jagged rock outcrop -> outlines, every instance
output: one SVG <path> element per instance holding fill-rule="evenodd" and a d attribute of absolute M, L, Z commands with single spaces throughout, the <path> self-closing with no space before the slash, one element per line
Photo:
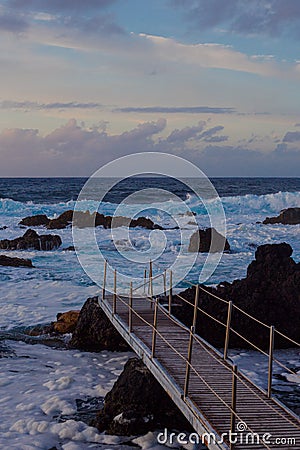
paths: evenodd
<path fill-rule="evenodd" d="M 22 219 L 19 223 L 19 225 L 26 226 L 47 226 L 50 220 L 46 215 L 42 214 L 40 214 L 33 216 L 29 216 L 25 218 Z"/>
<path fill-rule="evenodd" d="M 29 259 L 18 258 L 5 256 L 6 255 L 0 255 L 0 265 L 2 266 L 21 267 L 28 267 L 32 268 L 34 267 L 31 260 Z"/>
<path fill-rule="evenodd" d="M 194 232 L 190 239 L 188 250 L 190 252 L 201 252 L 206 253 L 210 252 L 213 253 L 225 251 L 230 251 L 230 247 L 229 243 L 226 238 L 213 228 L 209 228 L 205 229 L 200 229 Z"/>
<path fill-rule="evenodd" d="M 273 325 L 280 331 L 298 342 L 300 341 L 300 263 L 296 263 L 291 257 L 292 249 L 289 244 L 283 243 L 281 244 L 269 244 L 258 247 L 255 254 L 255 259 L 248 267 L 246 278 L 229 283 L 227 282 L 221 283 L 215 288 L 205 287 L 206 290 L 226 300 L 232 300 L 234 304 L 259 320 L 269 325 Z M 232 325 L 233 329 L 261 348 L 267 349 L 269 342 L 269 328 L 261 325 L 252 320 L 234 308 L 232 318 Z M 215 322 L 204 314 L 198 313 L 197 326 L 197 332 L 216 347 L 224 347 L 225 328 Z M 227 304 L 221 302 L 200 290 L 199 307 L 225 324 L 227 317 Z M 172 311 L 180 320 L 190 326 L 192 322 L 193 308 L 181 301 L 178 297 L 174 296 L 173 301 L 179 306 L 174 306 Z M 232 332 L 230 336 L 230 345 L 234 347 L 248 347 L 247 343 Z M 180 294 L 193 303 L 195 295 L 195 288 L 190 288 Z M 290 347 L 292 344 L 276 335 L 275 347 Z"/>
<path fill-rule="evenodd" d="M 71 310 L 66 312 L 57 314 L 57 321 L 52 323 L 53 331 L 60 334 L 73 333 L 77 325 L 80 312 L 79 310 Z"/>
<path fill-rule="evenodd" d="M 45 226 L 49 229 L 63 229 L 70 225 L 71 225 L 73 218 L 73 210 L 67 210 L 61 214 L 56 218 L 49 220 L 49 223 Z"/>
<path fill-rule="evenodd" d="M 263 222 L 263 224 L 279 224 L 277 223 L 288 225 L 293 225 L 300 224 L 300 209 L 299 207 L 295 207 L 293 208 L 289 208 L 282 210 L 278 216 L 276 217 L 270 217 L 272 218 L 267 217 Z"/>
<path fill-rule="evenodd" d="M 176 429 L 182 431 L 191 429 L 187 421 L 157 381 L 143 363 L 142 361 L 136 358 L 130 358 L 126 364 L 123 371 L 114 385 L 111 391 L 106 395 L 103 409 L 99 413 L 96 420 L 92 425 L 96 426 L 100 431 L 105 431 L 110 434 L 121 435 L 131 435 L 144 434 L 149 431 L 160 428 Z"/>
<path fill-rule="evenodd" d="M 76 211 L 74 215 L 73 210 L 68 210 L 63 213 L 54 219 L 50 219 L 45 215 L 30 216 L 23 219 L 19 222 L 19 225 L 26 226 L 38 226 L 42 225 L 49 229 L 63 229 L 71 225 L 73 220 L 75 226 L 81 228 L 98 226 L 102 226 L 105 228 L 114 228 L 124 226 L 132 228 L 135 227 L 141 227 L 152 230 L 157 229 L 162 229 L 162 227 L 156 224 L 149 218 L 141 217 L 134 219 L 121 216 L 105 216 L 97 212 L 95 213 Z"/>
<path fill-rule="evenodd" d="M 48 251 L 53 250 L 58 248 L 62 243 L 60 236 L 56 235 L 38 235 L 34 230 L 28 229 L 23 236 L 12 240 L 5 239 L 0 241 L 0 249 L 11 250 L 25 250 L 30 249 Z"/>
<path fill-rule="evenodd" d="M 100 307 L 98 301 L 98 297 L 93 297 L 88 299 L 87 299 L 80 312 L 77 324 L 69 344 L 69 348 L 75 348 L 86 351 L 93 351 L 98 352 L 103 350 L 120 351 L 125 351 L 129 349 L 124 340 L 116 330 Z"/>

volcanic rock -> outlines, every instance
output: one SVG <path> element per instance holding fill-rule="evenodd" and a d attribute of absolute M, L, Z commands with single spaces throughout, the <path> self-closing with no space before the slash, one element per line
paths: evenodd
<path fill-rule="evenodd" d="M 92 351 L 99 352 L 103 350 L 120 351 L 127 351 L 128 347 L 124 340 L 116 330 L 100 307 L 98 301 L 98 297 L 88 298 L 80 312 L 77 324 L 69 344 L 69 348 L 75 348 L 86 351 Z"/>
<path fill-rule="evenodd" d="M 278 216 L 276 217 L 270 217 L 272 218 L 267 217 L 263 222 L 263 224 L 275 224 L 279 223 L 287 225 L 293 225 L 300 224 L 300 208 L 294 207 L 296 208 L 289 208 L 282 210 Z"/>
<path fill-rule="evenodd" d="M 205 229 L 200 229 L 193 233 L 192 237 L 191 235 L 188 251 L 191 252 L 201 252 L 206 253 L 210 252 L 213 253 L 225 251 L 230 251 L 230 246 L 226 238 L 213 228 L 209 228 Z"/>
<path fill-rule="evenodd" d="M 73 217 L 73 210 L 67 210 L 56 218 L 54 219 L 49 220 L 49 223 L 45 226 L 49 229 L 63 229 L 70 225 L 71 225 Z"/>
<path fill-rule="evenodd" d="M 38 235 L 34 230 L 28 229 L 23 236 L 12 240 L 5 239 L 0 241 L 0 249 L 11 250 L 25 250 L 29 249 L 40 250 L 52 250 L 58 248 L 62 242 L 60 236 L 56 235 Z"/>
<path fill-rule="evenodd" d="M 30 216 L 22 219 L 19 225 L 24 226 L 37 226 L 42 225 L 49 229 L 63 229 L 72 225 L 73 220 L 74 225 L 80 228 L 99 226 L 103 226 L 105 228 L 114 228 L 124 226 L 132 228 L 135 227 L 141 227 L 152 230 L 157 229 L 163 230 L 163 228 L 155 223 L 149 218 L 141 217 L 134 219 L 121 216 L 105 216 L 97 212 L 91 213 L 88 211 L 83 212 L 79 211 L 73 212 L 73 210 L 67 210 L 56 218 L 54 219 L 50 219 L 45 215 Z"/>
<path fill-rule="evenodd" d="M 32 268 L 34 267 L 31 260 L 29 259 L 18 258 L 5 256 L 6 255 L 0 255 L 0 265 L 3 266 L 22 267 L 28 267 Z"/>
<path fill-rule="evenodd" d="M 111 391 L 106 395 L 103 409 L 100 411 L 96 420 L 92 425 L 97 427 L 101 432 L 105 430 L 107 433 L 117 435 L 131 435 L 144 434 L 151 430 L 162 428 L 181 430 L 187 431 L 191 429 L 190 425 L 157 381 L 143 363 L 142 361 L 136 358 L 130 358 L 126 364 L 123 371 L 114 385 Z"/>
<path fill-rule="evenodd" d="M 288 243 L 262 245 L 257 248 L 254 261 L 248 266 L 247 277 L 240 280 L 236 280 L 231 283 L 225 282 L 221 283 L 215 288 L 200 285 L 199 307 L 226 325 L 228 307 L 226 303 L 220 301 L 204 292 L 201 288 L 225 300 L 232 300 L 235 305 L 262 322 L 268 325 L 266 328 L 233 307 L 231 326 L 234 330 L 245 337 L 259 347 L 263 349 L 268 349 L 270 331 L 269 326 L 273 325 L 281 332 L 298 342 L 300 341 L 300 263 L 296 263 L 291 257 L 292 249 Z M 212 344 L 218 347 L 224 347 L 225 328 L 205 315 L 198 312 L 196 331 Z M 173 313 L 188 326 L 192 325 L 193 308 L 175 296 L 173 298 L 177 305 L 172 308 Z M 235 347 L 248 347 L 247 343 L 233 332 L 230 333 L 230 346 Z M 275 347 L 284 348 L 293 346 L 291 342 L 275 334 Z M 195 296 L 195 287 L 185 290 L 180 295 L 193 303 Z"/>
<path fill-rule="evenodd" d="M 52 324 L 53 330 L 56 333 L 62 334 L 69 333 L 73 333 L 76 327 L 78 320 L 80 312 L 79 310 L 73 310 L 62 313 L 58 313 L 57 316 L 57 321 Z"/>
<path fill-rule="evenodd" d="M 23 218 L 19 223 L 19 225 L 26 226 L 47 226 L 50 220 L 47 216 L 43 214 L 38 214 L 40 215 L 30 216 Z"/>

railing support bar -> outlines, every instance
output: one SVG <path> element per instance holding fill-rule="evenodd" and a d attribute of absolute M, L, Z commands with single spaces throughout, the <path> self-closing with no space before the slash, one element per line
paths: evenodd
<path fill-rule="evenodd" d="M 190 331 L 189 340 L 188 353 L 187 357 L 186 370 L 184 388 L 184 399 L 188 396 L 188 392 L 190 377 L 190 370 L 192 355 L 193 341 L 195 330 L 194 326 L 191 326 Z"/>
<path fill-rule="evenodd" d="M 153 279 L 152 281 L 153 273 L 153 265 L 152 260 L 150 260 L 149 265 L 149 279 L 148 294 L 152 301 L 153 296 Z M 151 300 L 150 306 L 151 310 L 153 307 L 153 305 Z"/>
<path fill-rule="evenodd" d="M 172 278 L 173 278 L 172 270 L 170 270 L 169 275 L 169 296 L 168 309 L 169 315 L 171 315 L 172 301 L 173 284 Z"/>
<path fill-rule="evenodd" d="M 271 397 L 272 393 L 272 385 L 273 367 L 273 363 L 274 343 L 274 326 L 270 326 L 270 332 L 269 351 L 269 355 L 268 374 L 268 389 L 267 394 L 269 398 Z"/>
<path fill-rule="evenodd" d="M 158 302 L 158 298 L 156 298 L 155 303 L 154 311 L 153 324 L 152 342 L 152 346 L 151 357 L 154 358 L 155 356 L 156 338 L 157 332 L 156 334 L 157 328 Z"/>
<path fill-rule="evenodd" d="M 113 297 L 113 307 L 112 311 L 114 315 L 116 312 L 116 308 L 117 292 L 117 272 L 115 268 L 114 273 L 114 280 Z"/>
<path fill-rule="evenodd" d="M 147 277 L 147 271 L 148 270 L 144 269 L 144 284 L 143 291 L 145 295 L 146 293 Z"/>
<path fill-rule="evenodd" d="M 166 281 L 166 275 L 167 277 L 166 272 L 166 270 L 164 270 L 163 278 L 164 288 L 164 294 L 165 298 L 167 294 Z"/>
<path fill-rule="evenodd" d="M 128 323 L 129 331 L 131 334 L 132 330 L 132 301 L 133 303 L 132 292 L 133 288 L 132 287 L 132 280 L 130 283 L 129 304 L 129 314 Z"/>
<path fill-rule="evenodd" d="M 229 341 L 230 336 L 230 332 L 232 313 L 232 301 L 229 301 L 228 306 L 227 320 L 226 329 L 225 341 L 224 348 L 224 360 L 226 360 L 228 355 Z"/>
<path fill-rule="evenodd" d="M 106 299 L 105 298 L 106 281 L 107 271 L 107 262 L 105 259 L 104 268 L 103 284 L 102 295 L 102 300 Z"/>
<path fill-rule="evenodd" d="M 198 311 L 199 295 L 199 285 L 196 285 L 195 290 L 194 308 L 193 321 L 192 325 L 195 329 L 196 327 L 197 315 Z"/>
<path fill-rule="evenodd" d="M 232 389 L 231 410 L 230 429 L 231 435 L 235 432 L 236 414 L 237 388 L 237 365 L 233 365 L 232 370 Z M 230 441 L 230 449 L 234 449 L 234 444 Z"/>

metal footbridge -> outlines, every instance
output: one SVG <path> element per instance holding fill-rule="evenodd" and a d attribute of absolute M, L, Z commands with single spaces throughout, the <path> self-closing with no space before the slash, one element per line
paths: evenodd
<path fill-rule="evenodd" d="M 162 301 L 153 295 L 153 285 L 160 275 L 153 277 L 151 262 L 150 264 L 149 277 L 145 278 L 145 284 L 134 289 L 131 282 L 126 294 L 118 292 L 116 271 L 113 275 L 113 287 L 107 290 L 107 263 L 104 268 L 104 280 L 102 297 L 99 302 L 102 309 L 116 329 L 134 351 L 142 360 L 194 428 L 196 436 L 210 449 L 234 449 L 238 450 L 267 449 L 300 449 L 300 421 L 298 416 L 291 411 L 272 395 L 272 377 L 274 364 L 278 364 L 287 372 L 297 376 L 294 371 L 287 367 L 274 356 L 274 337 L 277 332 L 282 339 L 287 339 L 293 347 L 300 345 L 280 332 L 259 321 L 239 308 L 239 312 L 269 328 L 269 352 L 264 352 L 246 339 L 232 327 L 231 318 L 233 309 L 237 307 L 230 301 L 218 298 L 218 300 L 227 303 L 228 312 L 226 323 L 222 323 L 225 331 L 224 349 L 222 353 L 195 333 L 197 314 L 204 314 L 221 323 L 199 307 L 199 291 L 203 290 L 211 295 L 204 287 L 196 285 L 194 303 L 180 297 L 193 307 L 193 325 L 189 328 L 178 321 L 172 313 L 172 273 L 168 274 L 169 284 L 167 289 L 167 275 L 165 271 L 162 275 L 165 293 Z M 229 340 L 231 333 L 235 333 L 268 358 L 268 380 L 266 391 L 257 385 L 238 368 L 228 356 Z"/>

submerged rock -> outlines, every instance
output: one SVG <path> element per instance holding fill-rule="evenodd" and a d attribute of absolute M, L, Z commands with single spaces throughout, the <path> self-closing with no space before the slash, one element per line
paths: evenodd
<path fill-rule="evenodd" d="M 32 268 L 34 267 L 31 260 L 29 259 L 18 258 L 5 256 L 6 255 L 0 255 L 0 265 L 3 266 L 22 267 L 28 267 Z"/>
<path fill-rule="evenodd" d="M 16 356 L 16 355 L 15 351 L 10 348 L 6 343 L 1 340 L 0 341 L 0 359 L 3 358 L 11 358 Z"/>
<path fill-rule="evenodd" d="M 91 424 L 98 428 L 101 432 L 105 430 L 108 434 L 123 435 L 133 435 L 144 434 L 149 431 L 159 428 L 164 428 L 180 430 L 190 430 L 191 428 L 188 422 L 141 360 L 134 358 L 130 358 L 126 364 L 123 371 L 114 385 L 111 391 L 106 395 L 103 408 L 99 413 L 96 420 Z"/>
<path fill-rule="evenodd" d="M 208 228 L 206 229 L 200 229 L 193 233 L 190 239 L 188 250 L 190 252 L 202 252 L 207 253 L 209 252 L 214 253 L 226 251 L 230 251 L 230 246 L 226 238 L 213 228 Z"/>
<path fill-rule="evenodd" d="M 75 247 L 72 245 L 70 246 L 69 246 L 65 248 L 62 249 L 62 251 L 75 251 Z"/>
<path fill-rule="evenodd" d="M 5 239 L 0 241 L 0 249 L 11 250 L 25 250 L 30 249 L 48 251 L 58 248 L 62 242 L 60 236 L 56 235 L 38 235 L 34 230 L 28 229 L 23 236 L 12 240 Z"/>
<path fill-rule="evenodd" d="M 81 228 L 98 226 L 102 226 L 105 228 L 114 228 L 124 226 L 132 228 L 135 227 L 141 227 L 152 230 L 157 229 L 162 229 L 162 227 L 154 223 L 150 218 L 140 217 L 136 219 L 132 219 L 127 217 L 119 216 L 111 217 L 113 216 L 105 216 L 97 212 L 94 213 L 77 211 L 74 214 L 73 210 L 67 210 L 54 219 L 50 219 L 45 215 L 30 216 L 22 219 L 19 225 L 24 226 L 38 226 L 42 225 L 49 229 L 63 229 L 72 225 L 72 220 L 75 226 Z"/>
<path fill-rule="evenodd" d="M 69 344 L 69 348 L 75 348 L 86 351 L 93 351 L 98 352 L 103 350 L 120 351 L 127 351 L 128 347 L 126 343 L 111 323 L 99 305 L 98 301 L 98 297 L 88 298 L 83 306 L 79 315 L 78 321 Z"/>
<path fill-rule="evenodd" d="M 289 208 L 282 210 L 278 216 L 276 217 L 270 217 L 272 218 L 267 217 L 263 222 L 263 224 L 275 224 L 279 223 L 289 225 L 293 225 L 300 224 L 300 208 L 295 207 L 293 208 Z"/>
<path fill-rule="evenodd" d="M 267 325 L 273 325 L 280 331 L 296 341 L 300 342 L 300 263 L 296 263 L 291 257 L 293 250 L 289 244 L 283 243 L 281 244 L 269 244 L 258 247 L 255 254 L 255 260 L 248 266 L 247 277 L 240 280 L 236 280 L 231 283 L 225 282 L 221 283 L 215 288 L 203 286 L 205 290 L 210 292 L 226 300 L 232 300 L 234 304 Z M 268 350 L 270 329 L 256 322 L 234 308 L 232 316 L 232 328 L 259 347 Z M 198 314 L 196 331 L 212 344 L 218 347 L 224 347 L 225 328 L 199 312 Z M 199 307 L 226 325 L 228 305 L 200 290 L 199 301 Z M 193 308 L 185 303 L 179 297 L 173 296 L 174 301 L 178 306 L 173 307 L 173 312 L 181 321 L 190 326 L 192 322 Z M 231 331 L 230 338 L 230 346 L 235 347 L 248 348 L 248 344 Z M 292 343 L 275 334 L 275 347 L 293 347 Z M 191 288 L 179 294 L 193 303 L 195 295 L 195 288 Z"/>

